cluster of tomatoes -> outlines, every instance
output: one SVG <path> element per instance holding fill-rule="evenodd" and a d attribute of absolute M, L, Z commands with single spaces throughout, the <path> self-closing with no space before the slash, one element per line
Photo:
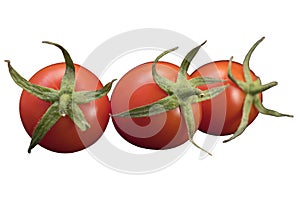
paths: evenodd
<path fill-rule="evenodd" d="M 207 152 L 194 142 L 193 137 L 197 129 L 205 133 L 216 135 L 232 135 L 226 142 L 238 137 L 255 118 L 260 113 L 276 116 L 293 116 L 284 114 L 265 108 L 262 104 L 262 92 L 278 84 L 274 82 L 262 85 L 260 79 L 249 69 L 249 61 L 252 53 L 263 38 L 254 44 L 246 56 L 243 64 L 227 60 L 212 62 L 200 67 L 190 75 L 186 72 L 192 60 L 204 43 L 193 49 L 184 58 L 180 67 L 168 62 L 159 61 L 161 57 L 175 50 L 175 48 L 166 51 L 159 55 L 155 61 L 142 64 L 127 72 L 117 83 L 113 89 L 110 101 L 107 95 L 113 85 L 114 80 L 104 86 L 94 74 L 82 66 L 74 64 L 68 52 L 58 44 L 50 42 L 43 42 L 58 47 L 62 52 L 66 62 L 50 65 L 40 70 L 32 77 L 28 81 L 18 74 L 7 59 L 10 75 L 17 85 L 23 88 L 20 100 L 20 116 L 26 132 L 32 137 L 28 153 L 38 144 L 46 149 L 57 152 L 66 153 L 79 151 L 95 143 L 104 132 L 111 117 L 117 132 L 127 141 L 137 146 L 150 149 L 164 149 L 173 148 L 189 141 L 202 150 Z"/>

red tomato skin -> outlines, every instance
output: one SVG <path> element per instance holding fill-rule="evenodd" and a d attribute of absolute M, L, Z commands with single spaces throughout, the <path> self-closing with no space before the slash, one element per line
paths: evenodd
<path fill-rule="evenodd" d="M 184 143 L 188 140 L 188 135 L 186 126 L 182 115 L 179 108 L 177 108 L 166 112 L 149 117 L 135 118 L 129 118 L 113 117 L 112 120 L 115 127 L 119 134 L 128 142 L 136 146 L 149 149 L 167 149 L 176 147 Z M 132 69 L 121 78 L 114 89 L 111 99 L 111 109 L 113 114 L 119 113 L 134 108 L 152 103 L 167 96 L 167 95 L 154 81 L 152 75 L 152 66 L 153 62 L 149 62 L 140 65 Z M 179 67 L 171 63 L 159 61 L 156 66 L 158 74 L 174 82 L 176 81 Z M 198 127 L 201 120 L 201 108 L 200 104 L 193 104 L 193 111 L 196 127 Z"/>
<path fill-rule="evenodd" d="M 227 60 L 220 60 L 222 61 L 217 61 L 206 64 L 194 71 L 191 75 L 191 77 L 203 76 L 204 77 L 211 77 L 226 80 L 225 84 L 230 84 L 230 86 L 222 93 L 213 99 L 202 102 L 202 119 L 199 128 L 200 131 L 210 134 L 215 135 L 229 135 L 234 133 L 237 129 L 241 121 L 244 100 L 245 98 L 245 93 L 234 83 L 229 79 L 227 73 L 229 61 Z M 232 62 L 232 72 L 234 76 L 237 80 L 245 81 L 243 71 L 243 65 L 236 62 Z M 248 125 L 252 123 L 258 114 L 258 110 L 253 106 L 252 107 L 249 116 Z M 222 83 L 218 83 L 216 84 L 204 85 L 197 88 L 203 90 L 222 85 Z M 252 80 L 256 80 L 257 76 L 251 71 Z M 260 98 L 262 101 L 262 95 L 260 92 Z"/>
<path fill-rule="evenodd" d="M 86 119 L 91 127 L 85 131 L 80 131 L 68 116 L 60 118 L 57 122 L 47 133 L 38 145 L 52 151 L 62 153 L 70 153 L 82 150 L 96 142 L 102 135 L 107 125 L 109 120 L 110 104 L 107 96 L 105 96 L 89 103 L 79 105 Z M 22 94 L 21 94 L 19 107 L 21 120 L 26 131 L 31 137 L 34 130 L 39 121 L 51 104 L 42 100 L 23 90 Z M 31 77 L 29 81 L 35 84 L 59 90 L 61 81 L 65 71 L 65 63 L 57 63 L 43 68 Z M 74 64 L 75 68 L 75 91 L 94 90 L 103 88 L 103 86 L 97 77 L 90 71 L 80 65 Z"/>

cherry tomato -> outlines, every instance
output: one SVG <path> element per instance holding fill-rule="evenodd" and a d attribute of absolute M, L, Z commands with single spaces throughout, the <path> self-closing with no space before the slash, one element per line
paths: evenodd
<path fill-rule="evenodd" d="M 79 106 L 83 113 L 87 121 L 90 125 L 90 128 L 85 131 L 81 131 L 68 116 L 62 117 L 56 122 L 39 143 L 39 145 L 49 150 L 57 152 L 66 153 L 78 151 L 87 147 L 94 143 L 103 133 L 107 125 L 109 120 L 110 104 L 107 96 L 103 96 L 102 98 L 84 104 L 80 104 Z M 25 129 L 30 136 L 32 136 L 33 132 L 39 121 L 51 104 L 38 98 L 24 90 L 21 95 L 19 107 L 21 119 Z M 59 90 L 66 68 L 66 63 L 58 63 L 46 67 L 37 72 L 29 81 L 32 83 L 57 90 Z M 75 70 L 75 91 L 86 91 L 97 90 L 103 87 L 101 83 L 93 73 L 80 65 L 74 64 Z"/>
<path fill-rule="evenodd" d="M 141 147 L 151 149 L 166 149 L 178 146 L 184 143 L 189 139 L 185 122 L 179 108 L 175 108 L 166 112 L 148 117 L 134 118 L 113 117 L 112 120 L 115 127 L 119 134 L 126 140 L 132 144 Z M 154 82 L 152 74 L 152 68 L 153 62 L 149 62 L 140 65 L 127 72 L 118 82 L 113 91 L 111 99 L 111 106 L 112 114 L 123 112 L 134 108 L 155 102 L 167 96 L 167 94 Z M 174 82 L 175 82 L 179 71 L 179 67 L 171 63 L 159 61 L 156 66 L 158 74 Z M 192 107 L 196 128 L 198 127 L 201 120 L 201 105 L 196 103 Z M 188 80 L 190 78 L 187 74 Z"/>
<path fill-rule="evenodd" d="M 237 129 L 240 124 L 243 110 L 243 106 L 245 98 L 245 92 L 238 87 L 234 82 L 229 79 L 228 74 L 228 68 L 229 60 L 223 60 L 209 63 L 199 68 L 192 73 L 191 77 L 203 76 L 204 77 L 210 77 L 224 80 L 231 85 L 222 93 L 216 97 L 212 99 L 202 102 L 202 119 L 200 124 L 199 129 L 203 132 L 215 135 L 226 135 L 233 134 Z M 236 62 L 232 62 L 232 73 L 236 79 L 244 82 L 245 81 L 243 73 L 243 65 Z M 252 106 L 250 112 L 248 122 L 248 126 L 256 118 L 259 112 L 254 106 Z M 222 85 L 222 83 L 216 83 L 209 85 L 203 85 L 197 88 L 204 90 L 218 86 Z M 251 76 L 253 81 L 257 80 L 257 76 L 251 71 Z M 259 94 L 260 100 L 262 100 L 262 93 Z"/>

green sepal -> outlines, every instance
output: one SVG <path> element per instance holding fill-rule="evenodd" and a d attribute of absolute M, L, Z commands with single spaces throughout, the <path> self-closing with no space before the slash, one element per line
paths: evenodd
<path fill-rule="evenodd" d="M 262 103 L 258 97 L 257 96 L 254 100 L 254 105 L 258 110 L 261 113 L 267 115 L 278 117 L 293 117 L 293 115 L 280 113 L 274 110 L 268 109 L 264 107 Z"/>
<path fill-rule="evenodd" d="M 255 97 L 249 94 L 248 93 L 245 97 L 244 103 L 243 105 L 242 116 L 241 121 L 238 128 L 232 136 L 228 139 L 223 141 L 225 143 L 230 141 L 241 135 L 247 127 L 248 125 L 248 120 L 250 112 L 253 102 L 253 101 Z"/>
<path fill-rule="evenodd" d="M 197 77 L 193 78 L 189 80 L 188 80 L 191 86 L 194 87 L 200 86 L 203 85 L 212 84 L 216 83 L 225 82 L 225 80 L 222 80 L 209 77 Z"/>
<path fill-rule="evenodd" d="M 243 63 L 244 71 L 243 69 L 244 73 L 244 77 L 247 83 L 248 82 L 252 82 L 251 73 L 249 65 L 249 63 L 251 56 L 255 49 L 265 38 L 266 37 L 263 37 L 257 41 L 250 49 L 246 55 L 244 60 Z"/>
<path fill-rule="evenodd" d="M 176 96 L 174 95 L 170 95 L 153 103 L 142 106 L 123 112 L 111 115 L 114 117 L 130 117 L 135 118 L 151 116 L 165 112 L 177 108 L 180 104 Z M 189 103 L 197 103 L 213 98 L 223 92 L 229 85 L 225 85 L 225 86 L 216 87 L 209 90 L 202 91 L 196 88 L 195 89 L 196 92 L 189 97 L 185 100 Z"/>
<path fill-rule="evenodd" d="M 207 41 L 204 42 L 200 45 L 194 48 L 190 51 L 188 53 L 183 60 L 180 66 L 180 69 L 178 74 L 177 81 L 182 80 L 186 80 L 186 75 L 191 62 L 198 52 L 199 50 Z"/>
<path fill-rule="evenodd" d="M 175 83 L 164 77 L 159 75 L 156 70 L 156 65 L 160 58 L 161 58 L 165 55 L 179 48 L 177 47 L 170 49 L 165 51 L 158 56 L 154 61 L 153 65 L 152 66 L 152 75 L 154 80 L 159 87 L 168 94 L 171 95 L 175 87 Z"/>
<path fill-rule="evenodd" d="M 211 99 L 212 99 L 220 94 L 228 87 L 229 87 L 229 84 L 228 84 L 226 85 L 225 85 L 217 87 L 212 88 L 208 90 L 201 91 L 201 95 L 197 96 L 193 96 L 193 97 L 190 101 L 190 103 L 197 103 Z"/>
<path fill-rule="evenodd" d="M 172 110 L 178 107 L 179 105 L 178 101 L 176 96 L 172 95 L 170 96 L 168 96 L 155 102 L 144 106 L 142 106 L 132 109 L 131 110 L 111 115 L 114 117 L 131 117 L 135 118 L 140 117 L 146 117 L 151 116 L 162 113 L 167 111 Z"/>
<path fill-rule="evenodd" d="M 193 112 L 191 104 L 185 103 L 183 103 L 180 108 L 183 115 L 184 120 L 187 128 L 189 140 L 191 143 L 201 150 L 212 156 L 212 154 L 198 145 L 194 140 L 194 136 L 196 129 L 194 119 Z"/>
<path fill-rule="evenodd" d="M 77 127 L 82 131 L 85 131 L 90 128 L 90 124 L 87 121 L 82 111 L 78 105 L 74 103 L 72 105 L 72 109 L 69 110 L 68 115 L 72 120 Z"/>
<path fill-rule="evenodd" d="M 94 91 L 80 91 L 73 93 L 73 96 L 72 96 L 74 103 L 78 104 L 82 104 L 90 102 L 100 98 L 106 95 L 111 90 L 113 82 L 114 82 L 118 79 L 115 79 L 105 85 L 104 87 L 98 90 Z"/>
<path fill-rule="evenodd" d="M 61 117 L 58 111 L 58 108 L 59 106 L 57 101 L 50 106 L 44 114 L 34 130 L 29 148 L 28 149 L 28 153 L 31 153 L 31 151 L 42 139 L 51 128 L 59 119 Z"/>
<path fill-rule="evenodd" d="M 245 82 L 235 79 L 232 73 L 231 67 L 232 69 L 232 63 L 233 57 L 231 57 L 229 61 L 228 68 L 228 73 L 227 71 L 229 79 L 233 81 L 235 84 L 236 85 L 244 91 L 248 91 L 249 89 L 249 87 Z"/>
<path fill-rule="evenodd" d="M 52 102 L 57 101 L 59 97 L 59 93 L 58 91 L 51 88 L 49 88 L 33 84 L 28 81 L 21 76 L 11 65 L 9 60 L 5 60 L 5 62 L 7 62 L 10 74 L 15 83 L 26 91 L 30 93 L 40 99 L 48 102 Z"/>
<path fill-rule="evenodd" d="M 75 69 L 74 64 L 69 54 L 61 45 L 51 42 L 47 41 L 43 41 L 43 43 L 44 43 L 56 46 L 57 47 L 62 51 L 65 60 L 66 68 L 65 73 L 62 79 L 60 87 L 60 93 L 71 93 L 74 91 L 75 85 Z"/>

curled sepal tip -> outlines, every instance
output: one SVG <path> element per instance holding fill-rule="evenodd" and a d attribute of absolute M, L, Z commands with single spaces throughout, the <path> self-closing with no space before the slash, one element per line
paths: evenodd
<path fill-rule="evenodd" d="M 259 99 L 256 98 L 254 101 L 254 104 L 256 108 L 257 108 L 260 113 L 267 115 L 269 115 L 277 117 L 294 117 L 293 115 L 280 113 L 274 110 L 269 109 L 264 107 L 262 103 Z"/>
<path fill-rule="evenodd" d="M 63 54 L 65 60 L 66 66 L 65 75 L 64 73 L 60 87 L 60 92 L 63 93 L 69 93 L 73 92 L 75 85 L 75 69 L 74 64 L 72 60 L 70 55 L 66 49 L 60 45 L 59 44 L 47 41 L 43 41 L 42 43 L 53 45 L 59 48 Z"/>
<path fill-rule="evenodd" d="M 32 94 L 42 100 L 49 102 L 54 102 L 58 100 L 59 96 L 58 91 L 51 88 L 49 88 L 33 84 L 21 76 L 12 66 L 10 61 L 9 60 L 5 60 L 5 62 L 7 62 L 10 75 L 14 82 L 23 89 L 28 92 Z"/>
<path fill-rule="evenodd" d="M 186 74 L 191 63 L 191 62 L 196 55 L 200 49 L 207 41 L 204 41 L 203 43 L 198 46 L 194 48 L 190 51 L 188 53 L 183 60 L 181 64 L 179 73 L 178 74 L 178 78 L 176 79 L 186 79 Z"/>

